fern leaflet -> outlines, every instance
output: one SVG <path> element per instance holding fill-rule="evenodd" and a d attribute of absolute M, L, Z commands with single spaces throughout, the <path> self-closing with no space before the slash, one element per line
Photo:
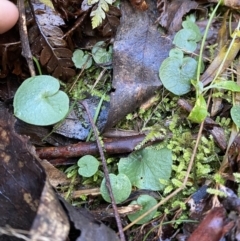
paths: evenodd
<path fill-rule="evenodd" d="M 98 2 L 97 7 L 96 9 L 92 11 L 90 16 L 92 17 L 92 27 L 93 29 L 99 26 L 105 18 L 106 17 L 106 13 L 105 12 L 109 11 L 109 5 L 107 4 L 112 4 L 113 2 L 113 0 L 89 0 L 89 3 L 92 4 Z"/>

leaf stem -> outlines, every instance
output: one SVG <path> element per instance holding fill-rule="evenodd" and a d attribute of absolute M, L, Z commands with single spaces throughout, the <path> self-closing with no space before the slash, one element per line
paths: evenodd
<path fill-rule="evenodd" d="M 203 39 L 201 43 L 201 48 L 200 48 L 198 64 L 197 69 L 197 82 L 201 81 L 200 80 L 201 64 L 203 53 L 203 51 L 205 44 L 208 32 L 213 19 L 215 15 L 218 8 L 222 2 L 222 0 L 219 0 L 217 5 L 215 7 L 211 15 L 210 16 L 208 23 L 206 27 L 206 29 L 204 33 Z"/>
<path fill-rule="evenodd" d="M 39 62 L 35 56 L 32 57 L 32 58 L 36 65 L 40 76 L 41 75 L 42 75 L 41 67 L 40 66 Z"/>

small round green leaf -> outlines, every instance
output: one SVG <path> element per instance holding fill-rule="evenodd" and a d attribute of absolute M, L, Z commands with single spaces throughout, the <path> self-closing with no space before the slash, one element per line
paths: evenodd
<path fill-rule="evenodd" d="M 133 186 L 135 186 L 141 189 L 155 190 L 156 191 L 161 190 L 165 187 L 160 181 L 160 179 L 169 180 L 171 174 L 172 166 L 172 151 L 166 148 L 160 150 L 144 149 L 137 151 L 131 153 L 128 157 L 120 159 L 118 166 L 119 173 L 122 173 L 128 176 Z"/>
<path fill-rule="evenodd" d="M 186 29 L 190 29 L 195 32 L 196 35 L 195 40 L 197 42 L 201 40 L 202 36 L 202 35 L 199 28 L 196 23 L 192 21 L 189 19 L 190 20 L 183 21 L 182 24 L 183 28 Z"/>
<path fill-rule="evenodd" d="M 117 176 L 113 174 L 109 174 L 111 185 L 114 197 L 117 204 L 122 202 L 126 200 L 129 196 L 131 192 L 131 183 L 128 177 L 124 174 L 118 174 Z M 106 186 L 106 182 L 105 178 L 104 178 L 101 184 L 100 190 L 101 194 L 105 201 L 111 203 L 111 200 Z"/>
<path fill-rule="evenodd" d="M 136 201 L 133 201 L 129 204 L 132 205 L 137 204 L 142 206 L 142 209 L 137 212 L 133 214 L 129 214 L 128 217 L 131 222 L 132 222 L 139 217 L 148 211 L 148 210 L 157 205 L 157 201 L 152 196 L 146 195 L 140 195 Z M 151 212 L 146 216 L 137 222 L 137 224 L 143 224 L 147 222 L 152 219 L 155 214 L 157 210 L 155 210 Z"/>
<path fill-rule="evenodd" d="M 110 46 L 108 52 L 107 49 L 103 47 L 104 45 L 104 41 L 99 41 L 101 42 L 96 43 L 92 49 L 92 54 L 94 61 L 98 64 L 111 64 L 112 62 L 112 46 Z"/>
<path fill-rule="evenodd" d="M 45 125 L 50 125 L 58 122 L 64 118 L 68 112 L 69 108 L 69 99 L 65 92 L 59 90 L 60 86 L 59 81 L 53 77 L 46 75 L 41 75 L 26 79 L 18 89 L 14 97 L 14 112 L 15 116 L 24 121 L 31 124 L 36 125 L 44 126 Z"/>
<path fill-rule="evenodd" d="M 238 105 L 236 105 L 232 107 L 230 112 L 231 114 L 232 119 L 233 121 L 236 125 L 236 126 L 240 127 L 240 106 Z"/>
<path fill-rule="evenodd" d="M 85 177 L 90 177 L 94 175 L 97 171 L 99 166 L 99 164 L 98 160 L 94 157 L 90 155 L 86 155 L 82 157 L 78 160 L 78 163 L 77 163 L 79 167 L 78 172 L 81 175 Z"/>
<path fill-rule="evenodd" d="M 159 74 L 160 79 L 162 82 L 165 88 L 176 95 L 182 95 L 188 93 L 191 89 L 191 79 L 195 78 L 197 67 L 197 62 L 194 58 L 186 57 L 182 59 L 174 57 L 169 57 L 163 61 L 160 67 Z"/>
<path fill-rule="evenodd" d="M 197 46 L 196 39 L 197 41 L 197 36 L 195 32 L 193 30 L 189 29 L 181 29 L 175 36 L 173 42 L 176 46 L 186 51 L 193 52 L 196 50 Z"/>
<path fill-rule="evenodd" d="M 81 50 L 77 50 L 75 51 L 74 51 L 73 55 L 72 60 L 74 63 L 75 67 L 81 69 L 85 64 L 85 69 L 87 69 L 91 67 L 92 65 L 92 57 L 88 54 L 83 54 L 85 53 Z"/>

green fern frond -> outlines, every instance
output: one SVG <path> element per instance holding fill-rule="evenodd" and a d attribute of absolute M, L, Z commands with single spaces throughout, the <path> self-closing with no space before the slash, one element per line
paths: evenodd
<path fill-rule="evenodd" d="M 93 29 L 99 26 L 105 18 L 106 17 L 106 13 L 105 12 L 109 11 L 109 4 L 111 5 L 113 1 L 114 0 L 89 0 L 90 4 L 91 5 L 98 2 L 98 5 L 96 9 L 92 11 L 90 15 L 92 18 L 92 27 Z"/>

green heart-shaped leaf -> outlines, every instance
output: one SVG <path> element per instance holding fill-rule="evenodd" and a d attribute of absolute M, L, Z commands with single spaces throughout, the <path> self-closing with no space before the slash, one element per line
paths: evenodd
<path fill-rule="evenodd" d="M 126 200 L 129 196 L 131 192 L 131 183 L 128 177 L 124 174 L 118 174 L 117 176 L 113 174 L 109 174 L 112 190 L 115 200 L 117 204 L 122 202 Z M 104 178 L 101 184 L 100 190 L 101 194 L 105 201 L 110 202 L 111 202 L 111 200 L 106 186 L 106 182 L 105 178 Z"/>
<path fill-rule="evenodd" d="M 75 67 L 80 69 L 83 68 L 84 65 L 86 70 L 87 69 L 91 67 L 92 65 L 92 57 L 88 54 L 83 54 L 85 53 L 81 50 L 77 50 L 75 51 L 74 51 L 73 55 L 72 60 L 74 63 Z"/>
<path fill-rule="evenodd" d="M 92 49 L 92 54 L 94 61 L 98 64 L 111 64 L 112 62 L 112 46 L 109 47 L 109 50 L 103 47 L 104 43 L 103 41 L 99 41 L 101 42 L 97 42 Z"/>
<path fill-rule="evenodd" d="M 196 23 L 190 20 L 185 20 L 187 21 L 183 21 L 182 24 L 183 28 L 185 29 L 189 29 L 195 32 L 196 35 L 195 40 L 197 42 L 201 40 L 202 36 L 202 35 L 199 28 Z"/>
<path fill-rule="evenodd" d="M 171 174 L 172 158 L 172 153 L 168 148 L 164 148 L 160 150 L 144 149 L 137 151 L 131 153 L 128 157 L 120 159 L 118 166 L 119 173 L 123 173 L 128 176 L 133 186 L 135 186 L 141 189 L 156 190 L 156 191 L 164 189 L 164 184 L 160 183 L 159 179 L 169 180 Z"/>
<path fill-rule="evenodd" d="M 159 73 L 160 78 L 165 88 L 176 95 L 181 95 L 185 94 L 189 92 L 191 88 L 191 79 L 195 78 L 197 66 L 197 62 L 194 58 L 186 57 L 182 59 L 174 57 L 169 57 L 163 61 L 160 68 Z"/>
<path fill-rule="evenodd" d="M 97 159 L 93 156 L 89 155 L 86 155 L 82 157 L 78 160 L 78 163 L 77 163 L 79 167 L 78 172 L 81 175 L 85 177 L 90 177 L 94 175 L 97 171 L 99 166 L 99 163 Z"/>
<path fill-rule="evenodd" d="M 41 75 L 26 79 L 18 89 L 15 95 L 14 100 L 14 112 L 15 116 L 24 121 L 31 124 L 43 126 L 53 124 L 61 120 L 65 117 L 68 112 L 69 108 L 69 99 L 65 92 L 59 90 L 60 86 L 59 81 L 53 77 L 46 75 Z"/>
<path fill-rule="evenodd" d="M 132 222 L 139 217 L 148 211 L 148 210 L 157 205 L 157 200 L 151 196 L 147 195 L 140 195 L 136 201 L 132 201 L 129 205 L 132 205 L 137 204 L 142 206 L 141 210 L 133 214 L 129 214 L 128 217 L 130 220 Z M 137 222 L 136 224 L 143 224 L 147 222 L 152 219 L 155 214 L 157 211 L 157 209 L 151 212 L 146 216 Z"/>
<path fill-rule="evenodd" d="M 195 32 L 191 29 L 181 29 L 175 36 L 173 42 L 176 46 L 186 51 L 193 52 L 195 51 L 197 47 L 197 43 L 195 42 L 199 39 L 198 38 Z"/>

